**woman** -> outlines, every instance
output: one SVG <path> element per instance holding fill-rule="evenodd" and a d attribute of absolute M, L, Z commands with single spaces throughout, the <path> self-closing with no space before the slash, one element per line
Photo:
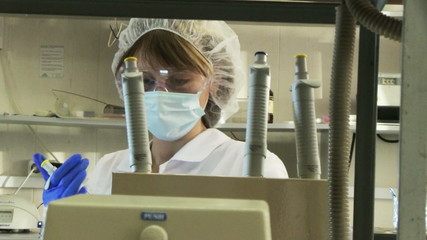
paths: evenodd
<path fill-rule="evenodd" d="M 213 127 L 221 120 L 225 120 L 238 110 L 236 96 L 244 78 L 240 61 L 240 46 L 237 35 L 224 21 L 209 21 L 154 19 L 131 19 L 127 28 L 120 34 L 119 49 L 114 58 L 112 68 L 120 95 L 122 95 L 122 84 L 120 76 L 123 71 L 123 60 L 130 56 L 138 57 L 138 68 L 143 72 L 145 91 L 145 105 L 148 129 L 152 136 L 151 146 L 152 162 L 152 172 L 157 173 L 227 176 L 242 176 L 244 143 L 232 139 Z M 105 155 L 99 161 L 95 169 L 88 179 L 87 186 L 89 192 L 96 194 L 111 194 L 112 172 L 131 172 L 128 161 L 128 149 Z M 264 164 L 263 177 L 287 178 L 288 174 L 282 161 L 274 154 L 268 151 Z M 35 163 L 39 162 L 42 157 L 35 155 Z M 75 166 L 85 166 L 85 160 Z"/>

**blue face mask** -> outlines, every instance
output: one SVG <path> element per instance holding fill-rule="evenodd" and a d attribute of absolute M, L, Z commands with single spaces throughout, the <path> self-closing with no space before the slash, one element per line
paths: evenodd
<path fill-rule="evenodd" d="M 205 113 L 203 109 L 200 106 L 199 100 L 200 92 L 195 94 L 185 93 L 180 93 L 160 91 L 151 91 L 149 92 L 145 92 L 145 97 L 144 97 L 146 114 L 147 118 L 148 129 L 156 138 L 167 141 L 173 141 L 179 139 L 188 133 Z"/>

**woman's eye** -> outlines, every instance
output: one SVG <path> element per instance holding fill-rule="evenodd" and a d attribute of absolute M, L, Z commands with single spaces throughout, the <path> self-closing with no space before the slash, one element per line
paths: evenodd
<path fill-rule="evenodd" d="M 144 80 L 144 85 L 146 89 L 146 90 L 151 88 L 155 86 L 156 84 L 156 80 L 152 78 L 144 77 L 143 82 Z"/>
<path fill-rule="evenodd" d="M 170 85 L 177 86 L 177 87 L 182 86 L 188 83 L 189 81 L 189 79 L 175 78 L 169 78 L 168 81 Z"/>

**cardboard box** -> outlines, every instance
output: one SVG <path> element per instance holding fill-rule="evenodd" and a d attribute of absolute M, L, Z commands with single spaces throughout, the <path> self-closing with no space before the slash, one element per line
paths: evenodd
<path fill-rule="evenodd" d="M 259 199 L 264 200 L 269 204 L 272 235 L 273 240 L 324 240 L 328 239 L 328 189 L 326 180 L 290 179 L 278 179 L 247 177 L 225 177 L 203 176 L 179 175 L 151 174 L 133 173 L 113 173 L 113 177 L 112 194 L 159 196 L 170 196 L 193 197 L 216 198 L 247 199 Z"/>

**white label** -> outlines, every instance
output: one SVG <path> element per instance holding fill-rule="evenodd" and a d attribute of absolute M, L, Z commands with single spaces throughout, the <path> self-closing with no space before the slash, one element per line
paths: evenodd
<path fill-rule="evenodd" d="M 64 74 L 64 46 L 48 45 L 41 45 L 40 48 L 40 77 L 45 78 L 63 78 Z"/>
<path fill-rule="evenodd" d="M 163 212 L 142 212 L 141 215 L 141 219 L 147 221 L 166 221 L 167 219 L 167 213 Z"/>

